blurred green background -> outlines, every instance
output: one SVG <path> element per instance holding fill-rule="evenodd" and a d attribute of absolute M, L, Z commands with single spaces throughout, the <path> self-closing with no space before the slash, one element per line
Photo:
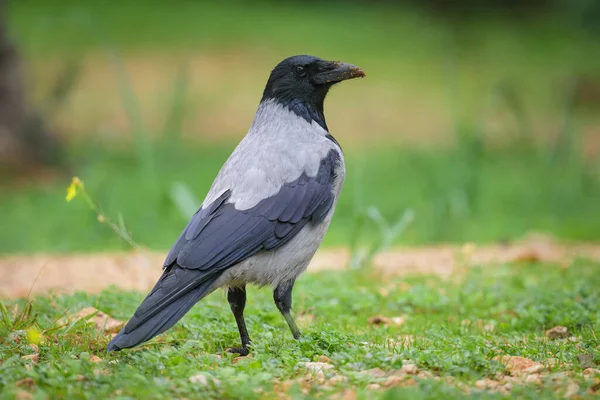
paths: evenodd
<path fill-rule="evenodd" d="M 103 213 L 124 226 L 138 244 L 156 249 L 168 249 L 204 196 L 223 162 L 249 127 L 269 72 L 281 59 L 298 53 L 354 63 L 365 70 L 368 78 L 335 87 L 325 104 L 329 128 L 346 152 L 347 180 L 326 244 L 343 246 L 382 242 L 407 245 L 470 241 L 482 243 L 516 240 L 532 232 L 545 232 L 567 241 L 600 239 L 600 2 L 589 0 L 406 1 L 299 2 L 295 1 L 220 2 L 123 0 L 118 2 L 31 0 L 9 2 L 3 6 L 2 20 L 20 56 L 26 105 L 40 116 L 57 144 L 41 162 L 3 162 L 0 187 L 0 253 L 58 252 L 122 249 L 129 247 L 79 198 L 67 204 L 64 194 L 73 174 L 79 176 Z M 48 148 L 39 141 L 30 139 L 27 146 Z"/>

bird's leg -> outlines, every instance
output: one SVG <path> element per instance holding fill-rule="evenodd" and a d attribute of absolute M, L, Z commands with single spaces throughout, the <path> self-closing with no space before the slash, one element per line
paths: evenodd
<path fill-rule="evenodd" d="M 300 339 L 301 335 L 299 330 L 290 312 L 292 303 L 292 292 L 294 284 L 294 279 L 280 284 L 275 288 L 273 296 L 275 304 L 285 319 L 295 339 Z"/>
<path fill-rule="evenodd" d="M 227 296 L 230 307 L 234 315 L 241 339 L 241 348 L 234 348 L 228 349 L 228 352 L 241 355 L 246 357 L 249 353 L 248 345 L 250 344 L 250 338 L 246 326 L 243 314 L 246 302 L 246 295 L 245 286 L 242 287 L 235 287 L 229 288 Z"/>

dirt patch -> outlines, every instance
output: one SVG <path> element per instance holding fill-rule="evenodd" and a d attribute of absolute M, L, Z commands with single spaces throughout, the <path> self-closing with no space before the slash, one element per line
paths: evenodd
<path fill-rule="evenodd" d="M 136 99 L 136 104 L 144 127 L 149 135 L 155 135 L 163 129 L 173 102 L 177 76 L 185 76 L 185 111 L 182 122 L 183 132 L 192 139 L 237 141 L 246 133 L 250 125 L 270 71 L 279 60 L 281 55 L 266 51 L 260 55 L 239 49 L 196 53 L 131 53 L 116 63 L 124 68 Z M 382 76 L 369 77 L 369 82 L 354 82 L 332 90 L 327 106 L 329 125 L 347 141 L 399 140 L 418 143 L 448 139 L 447 132 L 452 131 L 452 119 L 447 109 L 444 93 L 428 84 L 417 84 L 410 77 L 388 72 Z M 79 139 L 86 136 L 102 137 L 111 141 L 127 141 L 131 139 L 131 122 L 127 114 L 115 70 L 115 60 L 102 53 L 89 53 L 80 60 L 81 72 L 66 103 L 52 115 L 50 123 L 66 137 Z M 29 68 L 35 98 L 42 102 L 63 68 L 65 60 L 55 59 L 38 63 L 32 61 Z"/>
<path fill-rule="evenodd" d="M 160 267 L 164 260 L 165 252 L 136 251 L 128 253 L 114 253 L 22 256 L 17 255 L 0 258 L 0 297 L 13 298 L 52 292 L 59 293 L 72 293 L 81 289 L 93 294 L 113 285 L 125 290 L 146 291 L 152 287 L 161 273 Z M 554 243 L 548 240 L 534 239 L 511 245 L 476 246 L 471 244 L 460 246 L 444 246 L 396 249 L 379 254 L 374 260 L 374 267 L 385 275 L 401 275 L 424 274 L 448 277 L 475 265 L 494 265 L 508 263 L 552 262 L 567 268 L 578 257 L 600 261 L 600 244 L 585 244 L 567 245 Z M 348 268 L 350 253 L 347 249 L 323 249 L 317 253 L 307 271 L 312 272 L 324 270 L 342 270 Z"/>
<path fill-rule="evenodd" d="M 236 48 L 228 50 L 176 53 L 129 53 L 117 63 L 127 71 L 129 83 L 135 95 L 141 121 L 148 134 L 155 135 L 163 129 L 172 105 L 177 77 L 184 71 L 186 94 L 182 124 L 184 133 L 194 139 L 236 141 L 244 135 L 249 127 L 269 72 L 282 56 L 275 52 L 262 49 L 260 54 Z M 413 76 L 390 69 L 368 75 L 368 81 L 353 82 L 333 90 L 327 103 L 328 124 L 344 143 L 387 143 L 392 140 L 402 143 L 437 145 L 452 142 L 455 121 L 448 107 L 446 87 L 438 82 L 416 81 Z M 101 137 L 110 141 L 131 141 L 131 122 L 126 111 L 113 60 L 101 53 L 88 53 L 80 60 L 81 72 L 73 89 L 64 105 L 48 116 L 50 125 L 67 138 Z M 29 67 L 33 97 L 43 104 L 49 91 L 64 67 L 65 60 L 44 58 L 43 62 L 31 61 Z M 532 128 L 540 139 L 557 132 L 555 127 L 560 125 L 560 118 L 553 109 L 532 110 Z M 600 129 L 599 121 L 588 121 L 581 127 L 587 153 L 596 154 L 600 141 L 594 139 Z M 506 137 L 506 131 L 514 131 L 512 117 L 501 118 L 496 115 L 486 127 L 492 137 Z"/>
<path fill-rule="evenodd" d="M 161 253 L 143 252 L 124 253 L 79 254 L 57 255 L 11 256 L 0 259 L 0 274 L 3 278 L 0 283 L 0 297 L 26 297 L 31 290 L 32 295 L 51 292 L 62 293 L 72 293 L 81 289 L 95 294 L 111 285 L 115 285 L 126 290 L 147 290 L 155 283 L 161 273 L 160 269 L 165 255 Z"/>

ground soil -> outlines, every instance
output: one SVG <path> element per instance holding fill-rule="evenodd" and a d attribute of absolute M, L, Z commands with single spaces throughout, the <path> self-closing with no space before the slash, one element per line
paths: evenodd
<path fill-rule="evenodd" d="M 9 298 L 51 293 L 72 293 L 76 291 L 98 292 L 112 285 L 127 290 L 145 291 L 152 287 L 160 274 L 165 252 L 136 251 L 134 252 L 51 255 L 13 255 L 0 258 L 0 297 Z M 472 266 L 486 266 L 504 263 L 521 263 L 550 262 L 566 269 L 576 260 L 581 258 L 600 261 L 600 243 L 578 244 L 559 244 L 548 240 L 530 239 L 516 244 L 480 246 L 469 244 L 461 246 L 442 246 L 407 248 L 398 248 L 380 253 L 373 259 L 373 266 L 379 273 L 397 275 L 426 274 L 448 277 Z M 340 270 L 348 268 L 351 253 L 344 248 L 333 249 L 322 249 L 316 254 L 307 271 Z"/>
<path fill-rule="evenodd" d="M 84 140 L 90 137 L 118 143 L 130 140 L 133 124 L 141 123 L 146 134 L 160 136 L 173 104 L 176 79 L 183 67 L 186 72 L 184 107 L 181 128 L 186 138 L 199 141 L 237 141 L 245 134 L 251 122 L 268 74 L 278 55 L 267 52 L 259 57 L 252 53 L 236 49 L 231 51 L 192 53 L 130 53 L 121 61 L 136 101 L 136 117 L 141 120 L 132 122 L 123 101 L 123 94 L 115 70 L 114 60 L 101 53 L 89 53 L 79 61 L 81 68 L 75 84 L 63 104 L 47 116 L 51 126 L 65 138 Z M 330 129 L 347 144 L 385 144 L 391 141 L 416 145 L 438 145 L 452 142 L 456 123 L 442 85 L 416 80 L 408 76 L 375 75 L 364 81 L 351 82 L 332 91 L 326 106 Z M 31 60 L 28 66 L 28 76 L 33 97 L 43 107 L 54 82 L 65 67 L 65 59 L 44 59 L 44 63 Z M 562 116 L 549 109 L 530 110 L 530 126 L 535 136 L 547 140 L 558 134 Z M 486 133 L 495 138 L 512 136 L 506 133 L 518 133 L 512 116 L 499 113 L 489 116 L 484 122 Z M 596 154 L 600 149 L 600 119 L 588 118 L 579 127 L 587 154 Z M 477 94 L 472 102 L 478 105 L 483 94 Z"/>

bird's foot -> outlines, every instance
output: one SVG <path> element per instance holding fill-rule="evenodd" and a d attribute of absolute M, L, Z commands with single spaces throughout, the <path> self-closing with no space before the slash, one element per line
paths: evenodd
<path fill-rule="evenodd" d="M 248 356 L 250 352 L 248 348 L 242 347 L 240 348 L 231 348 L 227 349 L 227 352 L 234 354 L 238 354 L 243 357 Z"/>

